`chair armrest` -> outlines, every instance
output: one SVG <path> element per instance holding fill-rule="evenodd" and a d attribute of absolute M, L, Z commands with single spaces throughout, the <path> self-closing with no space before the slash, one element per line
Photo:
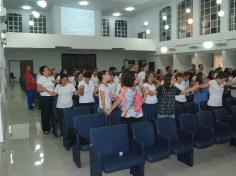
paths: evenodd
<path fill-rule="evenodd" d="M 192 132 L 180 129 L 179 128 L 178 133 L 179 140 L 181 143 L 185 143 L 188 142 L 192 144 L 193 144 L 193 133 Z"/>
<path fill-rule="evenodd" d="M 161 144 L 165 146 L 170 150 L 171 147 L 170 140 L 166 137 L 159 135 L 157 135 L 157 144 Z"/>
<path fill-rule="evenodd" d="M 132 153 L 136 153 L 135 154 L 144 156 L 144 148 L 142 144 L 135 140 L 132 140 L 130 144 L 130 150 Z"/>
<path fill-rule="evenodd" d="M 199 126 L 199 131 L 198 131 L 200 136 L 206 139 L 212 139 L 214 134 L 214 130 L 212 128 L 204 126 Z"/>

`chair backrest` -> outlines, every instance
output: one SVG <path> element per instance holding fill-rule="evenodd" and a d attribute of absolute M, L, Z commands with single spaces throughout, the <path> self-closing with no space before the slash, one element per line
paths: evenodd
<path fill-rule="evenodd" d="M 231 123 L 231 119 L 232 119 L 230 114 L 228 110 L 225 108 L 216 108 L 218 109 L 214 109 L 213 111 L 215 115 L 217 121 L 222 122 L 224 122 L 229 124 Z"/>
<path fill-rule="evenodd" d="M 202 112 L 198 112 L 197 115 L 198 121 L 200 126 L 205 126 L 209 127 L 214 128 L 215 124 L 215 120 L 213 115 L 211 111 L 200 111 Z"/>
<path fill-rule="evenodd" d="M 197 134 L 198 130 L 197 131 L 198 127 L 197 120 L 195 114 L 187 113 L 185 114 L 181 114 L 179 118 L 180 122 L 180 127 L 181 129 L 190 131 L 195 135 Z"/>
<path fill-rule="evenodd" d="M 122 112 L 119 110 L 115 110 L 117 111 L 113 111 L 109 117 L 107 118 L 109 118 L 109 122 L 111 122 L 108 124 L 113 125 L 120 124 L 120 120 Z"/>
<path fill-rule="evenodd" d="M 188 113 L 195 113 L 199 112 L 199 108 L 197 104 L 193 102 L 188 102 L 190 103 L 186 103 L 185 106 L 185 112 Z"/>
<path fill-rule="evenodd" d="M 201 101 L 199 104 L 201 112 L 202 111 L 206 110 L 207 106 L 207 101 Z"/>
<path fill-rule="evenodd" d="M 236 105 L 232 105 L 234 106 L 231 106 L 231 111 L 233 119 L 236 120 Z"/>
<path fill-rule="evenodd" d="M 63 114 L 65 126 L 64 132 L 66 133 L 73 129 L 73 117 L 76 116 L 81 115 L 90 114 L 90 106 L 83 106 L 81 107 L 76 107 L 64 109 Z"/>
<path fill-rule="evenodd" d="M 174 144 L 177 140 L 177 131 L 176 120 L 172 118 L 166 117 L 168 118 L 164 118 L 156 119 L 155 122 L 156 127 L 159 134 L 159 135 L 164 136 L 170 139 L 171 144 Z"/>
<path fill-rule="evenodd" d="M 135 123 L 131 125 L 133 136 L 134 139 L 139 142 L 142 143 L 145 148 L 151 147 L 155 146 L 156 142 L 156 135 L 153 123 L 150 121 L 145 121 L 141 122 Z"/>
<path fill-rule="evenodd" d="M 84 138 L 88 139 L 89 141 L 90 137 L 90 131 L 91 129 L 101 127 L 106 126 L 106 122 L 105 115 L 103 114 L 88 114 L 90 115 L 74 116 L 73 121 L 73 126 L 74 130 L 76 130 L 78 134 Z"/>
<path fill-rule="evenodd" d="M 100 153 L 101 153 L 102 156 L 106 156 L 119 155 L 119 152 L 123 152 L 123 154 L 129 152 L 129 144 L 128 131 L 127 126 L 123 124 L 118 124 L 120 125 L 116 125 L 104 127 L 93 129 L 90 132 L 91 147 L 93 148 Z"/>

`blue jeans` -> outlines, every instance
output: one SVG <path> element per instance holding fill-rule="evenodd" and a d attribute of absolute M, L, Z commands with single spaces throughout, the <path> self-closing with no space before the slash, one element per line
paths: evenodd
<path fill-rule="evenodd" d="M 28 90 L 26 91 L 27 97 L 28 108 L 31 109 L 34 107 L 32 105 L 34 101 L 35 90 Z"/>

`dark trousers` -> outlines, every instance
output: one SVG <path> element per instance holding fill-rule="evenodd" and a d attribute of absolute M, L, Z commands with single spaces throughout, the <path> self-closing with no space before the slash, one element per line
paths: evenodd
<path fill-rule="evenodd" d="M 33 107 L 34 98 L 35 94 L 35 90 L 26 90 L 27 97 L 27 101 L 28 107 L 30 109 L 34 108 Z"/>
<path fill-rule="evenodd" d="M 132 133 L 131 125 L 134 123 L 138 122 L 143 120 L 143 116 L 142 118 L 136 118 L 132 117 L 128 118 L 121 117 L 121 122 L 122 124 L 126 124 L 128 127 L 129 140 L 131 141 L 133 137 L 131 136 L 133 136 Z"/>
<path fill-rule="evenodd" d="M 79 106 L 89 106 L 90 108 L 90 112 L 91 114 L 95 114 L 95 105 L 94 107 L 95 103 L 80 103 Z"/>
<path fill-rule="evenodd" d="M 51 126 L 53 115 L 53 97 L 51 96 L 41 96 L 40 100 L 41 114 L 41 119 L 43 133 L 44 132 L 51 130 Z"/>
<path fill-rule="evenodd" d="M 207 105 L 207 109 L 208 111 L 212 111 L 218 108 L 222 108 L 222 106 L 218 107 L 211 106 Z"/>
<path fill-rule="evenodd" d="M 55 126 L 56 130 L 55 128 L 56 135 L 55 133 L 56 137 L 58 135 L 57 132 L 57 124 L 59 124 L 61 135 L 62 136 L 64 131 L 63 130 L 63 118 L 64 120 L 63 113 L 64 109 L 62 108 L 57 108 L 56 111 L 57 111 L 58 119 L 55 119 L 55 124 L 56 128 Z"/>

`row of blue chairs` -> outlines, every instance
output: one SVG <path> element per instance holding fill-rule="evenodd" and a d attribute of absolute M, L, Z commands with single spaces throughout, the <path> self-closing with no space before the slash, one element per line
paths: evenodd
<path fill-rule="evenodd" d="M 118 125 L 93 129 L 91 129 L 90 134 L 91 145 L 90 148 L 90 176 L 101 176 L 102 172 L 109 173 L 120 170 L 126 169 L 130 169 L 130 173 L 133 175 L 144 176 L 144 165 L 145 161 L 151 162 L 151 163 L 160 161 L 168 158 L 172 154 L 176 155 L 178 160 L 190 166 L 193 166 L 194 148 L 203 149 L 211 146 L 214 144 L 222 144 L 230 141 L 231 145 L 236 146 L 236 106 L 232 106 L 231 109 L 233 116 L 224 108 L 215 109 L 213 112 L 209 111 L 202 111 L 195 114 L 191 113 L 187 113 L 179 115 L 179 120 L 180 128 L 178 129 L 176 124 L 177 124 L 175 119 L 169 118 L 156 119 L 151 121 L 144 121 L 135 123 L 131 125 L 133 136 L 131 141 L 129 138 L 126 125 Z"/>

